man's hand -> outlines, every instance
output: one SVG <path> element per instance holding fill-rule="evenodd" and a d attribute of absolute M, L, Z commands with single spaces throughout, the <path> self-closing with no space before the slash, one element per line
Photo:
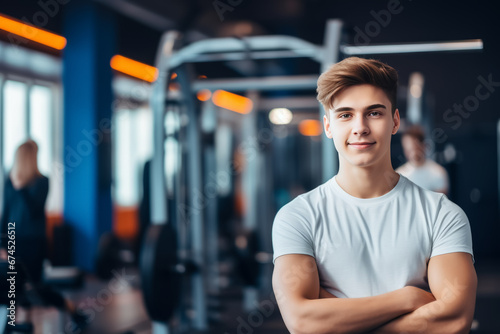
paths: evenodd
<path fill-rule="evenodd" d="M 404 289 L 408 290 L 410 300 L 412 301 L 414 310 L 415 309 L 417 309 L 423 306 L 436 300 L 433 294 L 422 289 L 416 287 L 410 286 L 406 286 Z"/>

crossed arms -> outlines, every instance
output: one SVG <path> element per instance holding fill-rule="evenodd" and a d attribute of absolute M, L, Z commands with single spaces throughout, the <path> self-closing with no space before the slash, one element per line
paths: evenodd
<path fill-rule="evenodd" d="M 468 333 L 473 319 L 477 283 L 477 279 L 470 254 L 458 252 L 431 257 L 428 264 L 428 281 L 432 294 L 418 288 L 409 286 L 377 296 L 361 298 L 337 298 L 320 287 L 318 272 L 314 258 L 304 255 L 293 254 L 281 256 L 276 259 L 273 277 L 273 287 L 278 304 L 285 323 L 291 333 L 295 334 L 316 333 L 374 333 L 379 334 L 402 333 Z"/>

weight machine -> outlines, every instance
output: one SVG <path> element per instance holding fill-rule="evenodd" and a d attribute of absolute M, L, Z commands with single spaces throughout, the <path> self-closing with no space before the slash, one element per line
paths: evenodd
<path fill-rule="evenodd" d="M 213 146 L 202 147 L 202 130 L 200 126 L 200 111 L 196 104 L 196 92 L 205 89 L 212 91 L 223 89 L 235 92 L 243 92 L 257 98 L 257 91 L 286 90 L 315 90 L 319 73 L 309 75 L 227 79 L 195 79 L 187 64 L 204 62 L 270 59 L 309 58 L 319 63 L 322 72 L 345 56 L 363 56 L 379 54 L 481 50 L 483 46 L 482 40 L 470 40 L 446 42 L 356 46 L 343 44 L 343 21 L 334 19 L 327 22 L 323 47 L 291 36 L 261 36 L 241 38 L 219 38 L 198 41 L 179 49 L 180 34 L 174 31 L 166 32 L 160 42 L 156 59 L 158 77 L 153 86 L 150 103 L 153 113 L 154 135 L 154 155 L 150 166 L 151 212 L 152 226 L 147 233 L 141 259 L 141 267 L 145 305 L 153 321 L 153 334 L 169 333 L 172 328 L 171 318 L 176 313 L 180 323 L 188 321 L 195 330 L 208 330 L 206 268 L 206 257 L 216 260 L 216 255 L 204 243 L 205 227 L 210 226 L 211 239 L 217 236 L 214 230 L 217 226 L 216 202 L 210 197 L 200 200 L 200 191 L 208 174 L 201 170 L 203 154 L 208 166 L 213 169 Z M 177 135 L 182 144 L 177 155 L 179 160 L 172 187 L 174 191 L 169 195 L 166 187 L 165 166 L 165 114 L 174 112 L 178 117 L 179 123 Z M 337 158 L 335 148 L 331 141 L 323 135 L 322 140 L 322 181 L 330 179 L 337 171 Z M 247 191 L 250 201 L 246 211 L 250 213 L 244 224 L 248 229 L 256 229 L 259 221 L 259 196 L 265 195 L 257 187 L 256 182 L 251 182 Z M 191 305 L 194 316 L 190 320 L 177 312 L 182 284 L 190 284 Z M 181 89 L 179 96 L 175 97 L 168 89 L 173 71 L 177 74 Z M 248 115 L 247 134 L 255 134 L 257 130 L 256 115 Z M 260 159 L 256 159 L 247 167 L 254 172 L 243 176 L 248 178 L 256 174 Z M 188 279 L 179 279 L 184 274 L 189 274 Z M 213 136 L 215 129 L 210 129 L 209 134 Z M 259 110 L 257 105 L 251 114 Z M 206 216 L 211 221 L 205 222 Z"/>

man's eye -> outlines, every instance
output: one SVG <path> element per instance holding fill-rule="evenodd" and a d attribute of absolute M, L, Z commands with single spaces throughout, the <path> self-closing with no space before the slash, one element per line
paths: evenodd
<path fill-rule="evenodd" d="M 347 114 L 342 114 L 338 117 L 340 118 L 344 118 L 344 119 L 349 117 L 351 115 Z"/>
<path fill-rule="evenodd" d="M 377 111 L 373 111 L 368 115 L 380 116 L 381 114 L 381 113 Z"/>

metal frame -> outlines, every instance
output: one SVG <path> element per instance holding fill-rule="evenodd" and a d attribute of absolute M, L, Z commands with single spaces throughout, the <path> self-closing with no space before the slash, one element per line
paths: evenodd
<path fill-rule="evenodd" d="M 207 329 L 208 325 L 206 303 L 205 288 L 203 280 L 204 274 L 204 269 L 203 265 L 205 260 L 204 255 L 204 213 L 203 209 L 205 205 L 201 207 L 199 201 L 206 202 L 206 198 L 199 198 L 203 192 L 202 175 L 200 168 L 202 164 L 201 131 L 197 111 L 190 88 L 190 74 L 185 65 L 177 70 L 179 80 L 184 97 L 184 101 L 186 106 L 185 111 L 188 117 L 189 121 L 187 125 L 188 157 L 188 162 L 187 171 L 190 182 L 189 193 L 190 204 L 188 214 L 190 219 L 186 223 L 190 224 L 192 259 L 198 266 L 199 270 L 191 276 L 192 295 L 194 300 L 193 306 L 196 316 L 193 321 L 194 327 L 199 330 Z"/>
<path fill-rule="evenodd" d="M 168 87 L 169 74 L 168 59 L 173 52 L 175 43 L 178 37 L 178 32 L 168 32 L 162 36 L 159 49 L 156 58 L 156 63 L 159 73 L 158 77 L 153 85 L 150 103 L 153 114 L 153 140 L 154 152 L 150 168 L 150 192 L 151 190 L 150 202 L 151 224 L 168 224 L 168 219 L 167 212 L 168 208 L 167 195 L 165 185 L 164 160 L 165 153 L 164 148 L 165 133 L 164 128 L 164 111 L 166 96 L 166 91 L 165 87 Z M 169 325 L 165 323 L 153 322 L 153 333 L 158 334 L 166 334 L 170 333 Z"/>
<path fill-rule="evenodd" d="M 483 50 L 483 42 L 479 39 L 472 39 L 470 40 L 448 42 L 420 43 L 392 44 L 371 45 L 361 46 L 349 45 L 341 46 L 340 49 L 342 53 L 348 56 L 361 55 L 386 54 L 418 53 L 425 52 L 439 52 L 460 51 Z"/>
<path fill-rule="evenodd" d="M 338 62 L 340 57 L 339 50 L 342 37 L 343 23 L 339 20 L 328 20 L 326 27 L 326 31 L 324 39 L 325 47 L 328 51 L 321 64 L 321 72 L 325 71 L 332 65 Z M 324 183 L 331 178 L 338 170 L 338 155 L 332 140 L 325 135 L 321 136 L 322 144 L 322 179 Z M 324 113 L 319 113 L 320 122 L 323 123 L 323 115 L 327 112 L 320 103 L 320 108 Z"/>
<path fill-rule="evenodd" d="M 3 133 L 4 112 L 4 93 L 3 95 L 5 79 L 4 76 L 0 75 L 0 170 L 2 177 L 3 178 L 3 139 L 4 131 Z M 1 183 L 2 182 L 3 184 L 3 179 L 2 179 Z M 1 212 L 0 212 L 1 215 L 3 213 Z"/>
<path fill-rule="evenodd" d="M 228 61 L 246 59 L 266 59 L 286 57 L 309 57 L 318 61 L 322 59 L 323 48 L 295 37 L 280 35 L 276 36 L 264 36 L 246 37 L 241 39 L 235 38 L 218 38 L 199 41 L 191 44 L 180 50 L 170 58 L 170 66 L 173 68 L 179 66 L 183 63 L 192 62 L 221 61 Z M 281 52 L 272 53 L 268 52 L 262 53 L 254 53 L 257 51 L 282 50 L 281 49 L 290 51 L 285 53 Z M 259 57 L 264 58 L 253 58 L 252 56 Z M 240 54 L 233 54 L 238 51 Z"/>
<path fill-rule="evenodd" d="M 268 91 L 275 90 L 295 90 L 316 89 L 317 83 L 318 75 L 305 75 L 301 76 L 280 76 L 253 78 L 231 79 L 213 79 L 197 80 L 192 83 L 192 90 L 196 92 L 202 89 L 207 89 L 213 91 L 220 89 L 229 90 L 235 92 L 244 92 L 250 90 Z"/>
<path fill-rule="evenodd" d="M 4 96 L 3 92 L 5 79 L 3 75 L 0 74 L 0 178 L 1 176 L 0 183 L 0 202 L 3 203 L 4 186 L 4 179 L 5 173 L 3 165 L 4 165 L 3 158 L 4 134 L 3 130 L 4 108 L 3 109 L 4 102 Z M 0 321 L 0 329 L 4 329 L 7 322 L 5 318 L 5 322 L 2 318 Z M 8 313 L 0 309 L 0 317 L 6 318 L 6 317 Z M 0 216 L 3 216 L 3 209 L 0 205 Z"/>
<path fill-rule="evenodd" d="M 153 139 L 154 153 L 150 167 L 150 179 L 151 199 L 150 203 L 151 221 L 154 224 L 164 224 L 168 223 L 167 212 L 167 196 L 165 186 L 164 161 L 165 152 L 164 151 L 164 121 L 163 121 L 166 96 L 166 91 L 165 87 L 168 87 L 169 76 L 167 75 L 169 72 L 168 59 L 173 54 L 175 42 L 178 38 L 178 33 L 174 31 L 163 34 L 160 44 L 160 47 L 157 53 L 156 60 L 156 64 L 159 74 L 157 79 L 153 85 L 150 104 L 153 112 Z"/>
<path fill-rule="evenodd" d="M 499 211 L 499 216 L 500 214 L 500 118 L 497 123 L 497 159 L 498 181 L 498 195 L 499 207 L 498 205 Z"/>

